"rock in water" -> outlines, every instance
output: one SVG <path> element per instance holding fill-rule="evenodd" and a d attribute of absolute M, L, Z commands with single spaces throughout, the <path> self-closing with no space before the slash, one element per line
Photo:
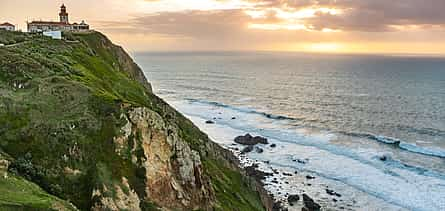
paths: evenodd
<path fill-rule="evenodd" d="M 339 197 L 341 197 L 341 194 L 338 193 L 333 190 L 330 189 L 326 189 L 326 192 L 327 194 Z"/>
<path fill-rule="evenodd" d="M 215 122 L 211 120 L 208 120 L 204 123 L 209 124 L 214 124 Z"/>
<path fill-rule="evenodd" d="M 319 211 L 321 207 L 319 204 L 318 204 L 311 198 L 306 194 L 303 194 L 303 201 L 306 209 L 310 211 Z"/>
<path fill-rule="evenodd" d="M 251 145 L 246 147 L 240 152 L 243 154 L 247 153 L 252 152 L 254 148 L 253 145 Z"/>
<path fill-rule="evenodd" d="M 234 139 L 235 142 L 239 144 L 246 145 L 266 144 L 268 144 L 268 142 L 266 138 L 258 136 L 254 137 L 249 134 L 247 134 L 243 136 L 239 136 Z"/>
<path fill-rule="evenodd" d="M 387 160 L 387 156 L 384 155 L 378 158 L 382 161 L 386 161 Z"/>
<path fill-rule="evenodd" d="M 315 179 L 315 177 L 313 176 L 307 175 L 306 177 L 308 180 Z"/>
<path fill-rule="evenodd" d="M 258 147 L 256 147 L 255 150 L 257 153 L 263 153 L 264 151 L 262 148 Z"/>
<path fill-rule="evenodd" d="M 268 144 L 268 140 L 266 138 L 259 136 L 257 136 L 253 138 L 253 141 L 261 144 Z"/>
<path fill-rule="evenodd" d="M 276 146 L 276 144 L 271 144 L 270 146 L 271 148 L 275 148 Z"/>
<path fill-rule="evenodd" d="M 296 194 L 292 195 L 289 195 L 287 199 L 290 206 L 293 206 L 294 203 L 299 201 L 300 197 Z"/>
<path fill-rule="evenodd" d="M 292 176 L 294 176 L 290 173 L 284 172 L 282 174 L 285 176 L 289 176 L 287 177 Z"/>

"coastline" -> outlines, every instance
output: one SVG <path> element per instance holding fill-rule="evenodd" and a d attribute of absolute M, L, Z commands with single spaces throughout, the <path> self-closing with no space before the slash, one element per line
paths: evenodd
<path fill-rule="evenodd" d="M 385 105 L 395 105 L 392 96 L 398 94 L 398 90 L 388 93 L 383 91 L 394 83 L 383 78 L 380 83 L 387 84 L 379 90 L 363 89 L 363 85 L 368 85 L 366 77 L 360 77 L 361 85 L 353 83 L 336 83 L 347 78 L 358 80 L 354 75 L 349 75 L 349 69 L 334 72 L 334 82 L 328 77 L 314 77 L 309 73 L 322 74 L 324 65 L 336 61 L 321 58 L 322 64 L 309 62 L 309 67 L 293 67 L 301 57 L 285 58 L 271 57 L 284 65 L 279 69 L 265 61 L 258 62 L 257 55 L 246 55 L 240 58 L 238 54 L 232 55 L 177 55 L 168 56 L 136 55 L 136 60 L 146 69 L 145 74 L 151 77 L 156 93 L 191 120 L 215 142 L 234 153 L 243 168 L 256 164 L 269 177 L 263 179 L 265 189 L 286 206 L 288 196 L 298 194 L 300 202 L 288 208 L 296 211 L 303 206 L 303 193 L 312 198 L 324 208 L 339 210 L 443 210 L 445 175 L 441 156 L 443 148 L 440 140 L 443 135 L 440 127 L 429 127 L 421 122 L 401 121 L 416 117 L 414 114 L 406 116 Z M 233 142 L 236 137 L 247 135 L 266 137 L 270 144 L 260 144 L 250 148 Z M 332 93 L 317 84 L 321 82 L 331 87 L 339 87 L 338 92 Z M 342 91 L 344 86 L 355 87 L 360 90 Z M 391 115 L 382 115 L 381 111 L 396 112 Z M 354 105 L 345 105 L 346 101 L 353 101 Z M 431 124 L 442 125 L 433 119 Z M 356 58 L 351 58 L 349 64 L 354 62 Z M 382 102 L 374 99 L 387 99 Z M 277 73 L 270 78 L 272 72 Z M 239 151 L 247 151 L 243 155 Z"/>
<path fill-rule="evenodd" d="M 251 166 L 258 165 L 258 170 L 250 174 L 251 177 L 263 176 L 263 171 L 265 178 L 258 181 L 266 191 L 266 195 L 273 200 L 268 205 L 277 208 L 280 203 L 284 210 L 301 210 L 305 205 L 302 199 L 306 194 L 324 209 L 337 210 L 359 210 L 363 209 L 382 210 L 398 210 L 415 209 L 400 203 L 389 197 L 372 192 L 354 184 L 350 181 L 361 181 L 367 183 L 375 180 L 371 178 L 366 178 L 366 174 L 374 174 L 379 172 L 372 172 L 373 168 L 360 170 L 362 161 L 350 160 L 345 163 L 339 160 L 343 155 L 332 155 L 325 149 L 318 148 L 313 145 L 297 145 L 290 143 L 277 141 L 274 137 L 265 135 L 271 141 L 267 145 L 259 144 L 255 147 L 262 148 L 261 153 L 254 151 L 245 154 L 241 153 L 245 146 L 235 143 L 233 138 L 249 133 L 255 136 L 264 136 L 264 130 L 253 130 L 237 129 L 229 127 L 221 122 L 228 121 L 236 122 L 242 125 L 248 124 L 240 115 L 235 119 L 229 119 L 232 114 L 217 110 L 212 110 L 212 114 L 206 119 L 199 115 L 190 115 L 190 107 L 185 108 L 179 101 L 166 101 L 191 120 L 196 126 L 209 135 L 210 139 L 231 153 L 230 157 L 235 157 L 237 161 L 235 161 L 244 172 L 252 170 Z M 311 137 L 319 141 L 327 138 L 335 140 L 335 138 L 321 132 L 319 133 L 306 134 L 306 138 Z M 313 171 L 308 165 L 329 165 L 336 162 L 339 166 L 324 166 L 325 170 Z M 348 176 L 343 179 L 330 175 L 334 171 L 344 172 Z M 387 177 L 376 183 L 392 185 L 398 182 L 391 183 L 392 177 Z M 289 205 L 288 198 L 293 195 L 298 195 L 300 200 Z M 206 111 L 199 107 L 195 109 L 199 114 Z M 355 172 L 364 171 L 358 175 L 354 176 Z M 271 143 L 275 143 L 277 147 L 270 147 Z M 404 187 L 404 183 L 399 185 L 404 188 L 409 188 L 409 186 Z M 212 123 L 205 122 L 212 119 Z M 382 162 L 377 158 L 376 162 Z M 362 153 L 368 156 L 367 152 Z"/>
<path fill-rule="evenodd" d="M 229 160 L 247 177 L 254 181 L 254 186 L 261 195 L 264 204 L 268 210 L 301 210 L 306 206 L 302 199 L 304 193 L 311 198 L 324 209 L 345 210 L 356 210 L 362 208 L 364 204 L 380 209 L 389 210 L 401 210 L 401 208 L 386 203 L 380 199 L 368 197 L 364 192 L 351 191 L 345 184 L 333 184 L 310 171 L 296 171 L 292 168 L 271 166 L 269 161 L 261 160 L 260 155 L 255 159 L 241 152 L 244 146 L 239 144 L 234 143 L 228 144 L 217 140 L 223 139 L 227 140 L 227 137 L 217 137 L 210 127 L 219 127 L 214 124 L 206 124 L 204 119 L 187 116 L 199 128 L 210 136 L 210 139 L 220 148 L 224 150 L 224 158 Z M 298 195 L 300 200 L 293 202 L 293 206 L 289 205 L 288 198 L 291 195 Z M 261 148 L 267 150 L 268 146 L 261 144 Z M 342 196 L 335 196 L 340 193 Z M 327 194 L 327 190 L 332 192 Z"/>

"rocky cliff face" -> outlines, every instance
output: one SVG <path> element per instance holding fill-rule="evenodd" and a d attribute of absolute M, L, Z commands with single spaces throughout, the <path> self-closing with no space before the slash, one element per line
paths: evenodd
<path fill-rule="evenodd" d="M 199 152 L 192 150 L 186 142 L 179 137 L 178 128 L 167 124 L 160 115 L 153 111 L 143 107 L 131 109 L 122 117 L 126 123 L 121 129 L 121 135 L 114 138 L 116 153 L 124 159 L 130 159 L 133 164 L 141 168 L 145 171 L 146 184 L 145 186 L 144 195 L 160 206 L 180 208 L 186 208 L 190 210 L 208 207 L 213 199 L 213 191 L 211 187 L 209 179 L 204 172 Z M 142 156 L 142 159 L 136 156 L 138 149 Z"/>
<path fill-rule="evenodd" d="M 187 119 L 153 94 L 150 86 L 139 68 L 122 48 L 114 45 L 104 36 L 97 32 L 65 35 L 70 41 L 51 40 L 40 36 L 20 33 L 0 32 L 0 40 L 10 40 L 16 36 L 20 38 L 17 45 L 0 48 L 0 152 L 3 156 L 0 163 L 0 169 L 17 183 L 0 176 L 0 189 L 19 189 L 25 182 L 37 191 L 25 192 L 16 191 L 14 195 L 0 191 L 0 209 L 14 207 L 23 209 L 62 210 L 80 209 L 85 210 L 259 210 L 266 209 L 261 200 L 270 205 L 264 189 L 255 181 L 250 179 L 238 168 L 236 157 L 212 142 Z M 42 195 L 47 200 L 42 203 Z"/>

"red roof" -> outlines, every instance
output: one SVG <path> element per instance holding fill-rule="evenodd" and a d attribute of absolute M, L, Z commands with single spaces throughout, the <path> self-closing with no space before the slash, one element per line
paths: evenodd
<path fill-rule="evenodd" d="M 49 25 L 69 25 L 69 24 L 62 22 L 45 21 L 31 21 L 33 22 L 29 22 L 29 24 L 34 24 Z"/>
<path fill-rule="evenodd" d="M 10 26 L 14 27 L 14 25 L 10 23 L 6 22 L 1 24 L 0 25 L 1 26 Z"/>

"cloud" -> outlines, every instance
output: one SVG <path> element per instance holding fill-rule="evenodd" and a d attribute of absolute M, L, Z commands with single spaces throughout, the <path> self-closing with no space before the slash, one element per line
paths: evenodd
<path fill-rule="evenodd" d="M 364 32 L 402 31 L 407 27 L 421 30 L 436 29 L 445 27 L 445 13 L 441 11 L 445 6 L 445 0 L 423 0 L 422 2 L 413 0 L 297 0 L 244 0 L 252 5 L 246 8 L 230 9 L 171 11 L 135 15 L 133 19 L 123 22 L 105 22 L 99 23 L 100 27 L 108 31 L 156 35 L 162 37 L 172 37 L 205 41 L 212 41 L 239 40 L 243 42 L 251 39 L 266 40 L 274 40 L 268 36 L 278 39 L 295 40 L 302 38 L 309 39 L 315 36 L 313 32 L 334 30 Z M 259 35 L 257 31 L 263 29 L 267 31 L 275 30 L 277 32 L 270 32 Z M 337 9 L 342 12 L 334 13 L 330 10 L 323 10 L 323 8 Z M 327 37 L 321 34 L 314 37 Z M 230 0 L 218 0 L 222 3 Z"/>
<path fill-rule="evenodd" d="M 148 46 L 153 49 L 192 49 L 196 50 L 241 49 L 245 50 L 264 49 L 298 49 L 298 45 L 314 43 L 348 43 L 352 41 L 361 43 L 366 42 L 419 42 L 434 41 L 444 43 L 445 25 L 445 14 L 441 10 L 445 5 L 445 1 L 439 0 L 425 0 L 421 2 L 410 0 L 315 0 L 286 1 L 282 0 L 244 0 L 247 6 L 234 9 L 220 9 L 165 11 L 141 14 L 134 14 L 130 20 L 97 23 L 97 28 L 115 35 L 123 35 L 117 39 L 127 44 L 131 40 L 136 40 L 131 47 L 137 49 Z M 335 33 L 322 33 L 328 29 L 339 30 Z M 226 2 L 232 2 L 235 0 L 218 0 L 218 4 Z"/>
<path fill-rule="evenodd" d="M 258 26 L 264 25 L 266 29 L 326 31 L 332 29 L 346 31 L 378 32 L 385 31 L 398 31 L 407 28 L 412 29 L 445 28 L 445 0 L 317 0 L 238 0 L 246 5 L 237 9 L 192 10 L 180 11 L 161 11 L 156 13 L 140 14 L 135 18 L 126 23 L 124 27 L 116 25 L 122 29 L 138 31 L 142 33 L 154 33 L 195 37 L 199 38 L 212 36 L 221 37 L 230 36 L 226 33 L 236 33 L 245 30 L 251 24 Z M 233 3 L 235 0 L 213 0 L 219 3 Z M 162 0 L 142 0 L 146 2 L 158 2 Z"/>
<path fill-rule="evenodd" d="M 302 9 L 331 8 L 342 10 L 340 14 L 334 14 L 323 12 L 318 12 L 312 17 L 304 18 L 303 22 L 307 25 L 312 26 L 316 29 L 321 30 L 325 28 L 360 31 L 382 31 L 399 29 L 404 27 L 395 28 L 392 26 L 418 25 L 423 28 L 428 27 L 441 26 L 445 26 L 445 1 L 443 0 L 346 0 L 248 0 L 248 2 L 255 3 L 257 9 L 274 8 L 280 9 L 286 11 L 293 11 L 297 12 Z"/>
<path fill-rule="evenodd" d="M 142 28 L 147 31 L 155 33 L 166 34 L 176 34 L 198 38 L 213 37 L 221 38 L 243 30 L 242 24 L 248 22 L 250 19 L 242 10 L 237 9 L 233 10 L 221 10 L 201 11 L 197 10 L 177 12 L 162 12 L 138 17 L 133 20 L 135 25 Z"/>

